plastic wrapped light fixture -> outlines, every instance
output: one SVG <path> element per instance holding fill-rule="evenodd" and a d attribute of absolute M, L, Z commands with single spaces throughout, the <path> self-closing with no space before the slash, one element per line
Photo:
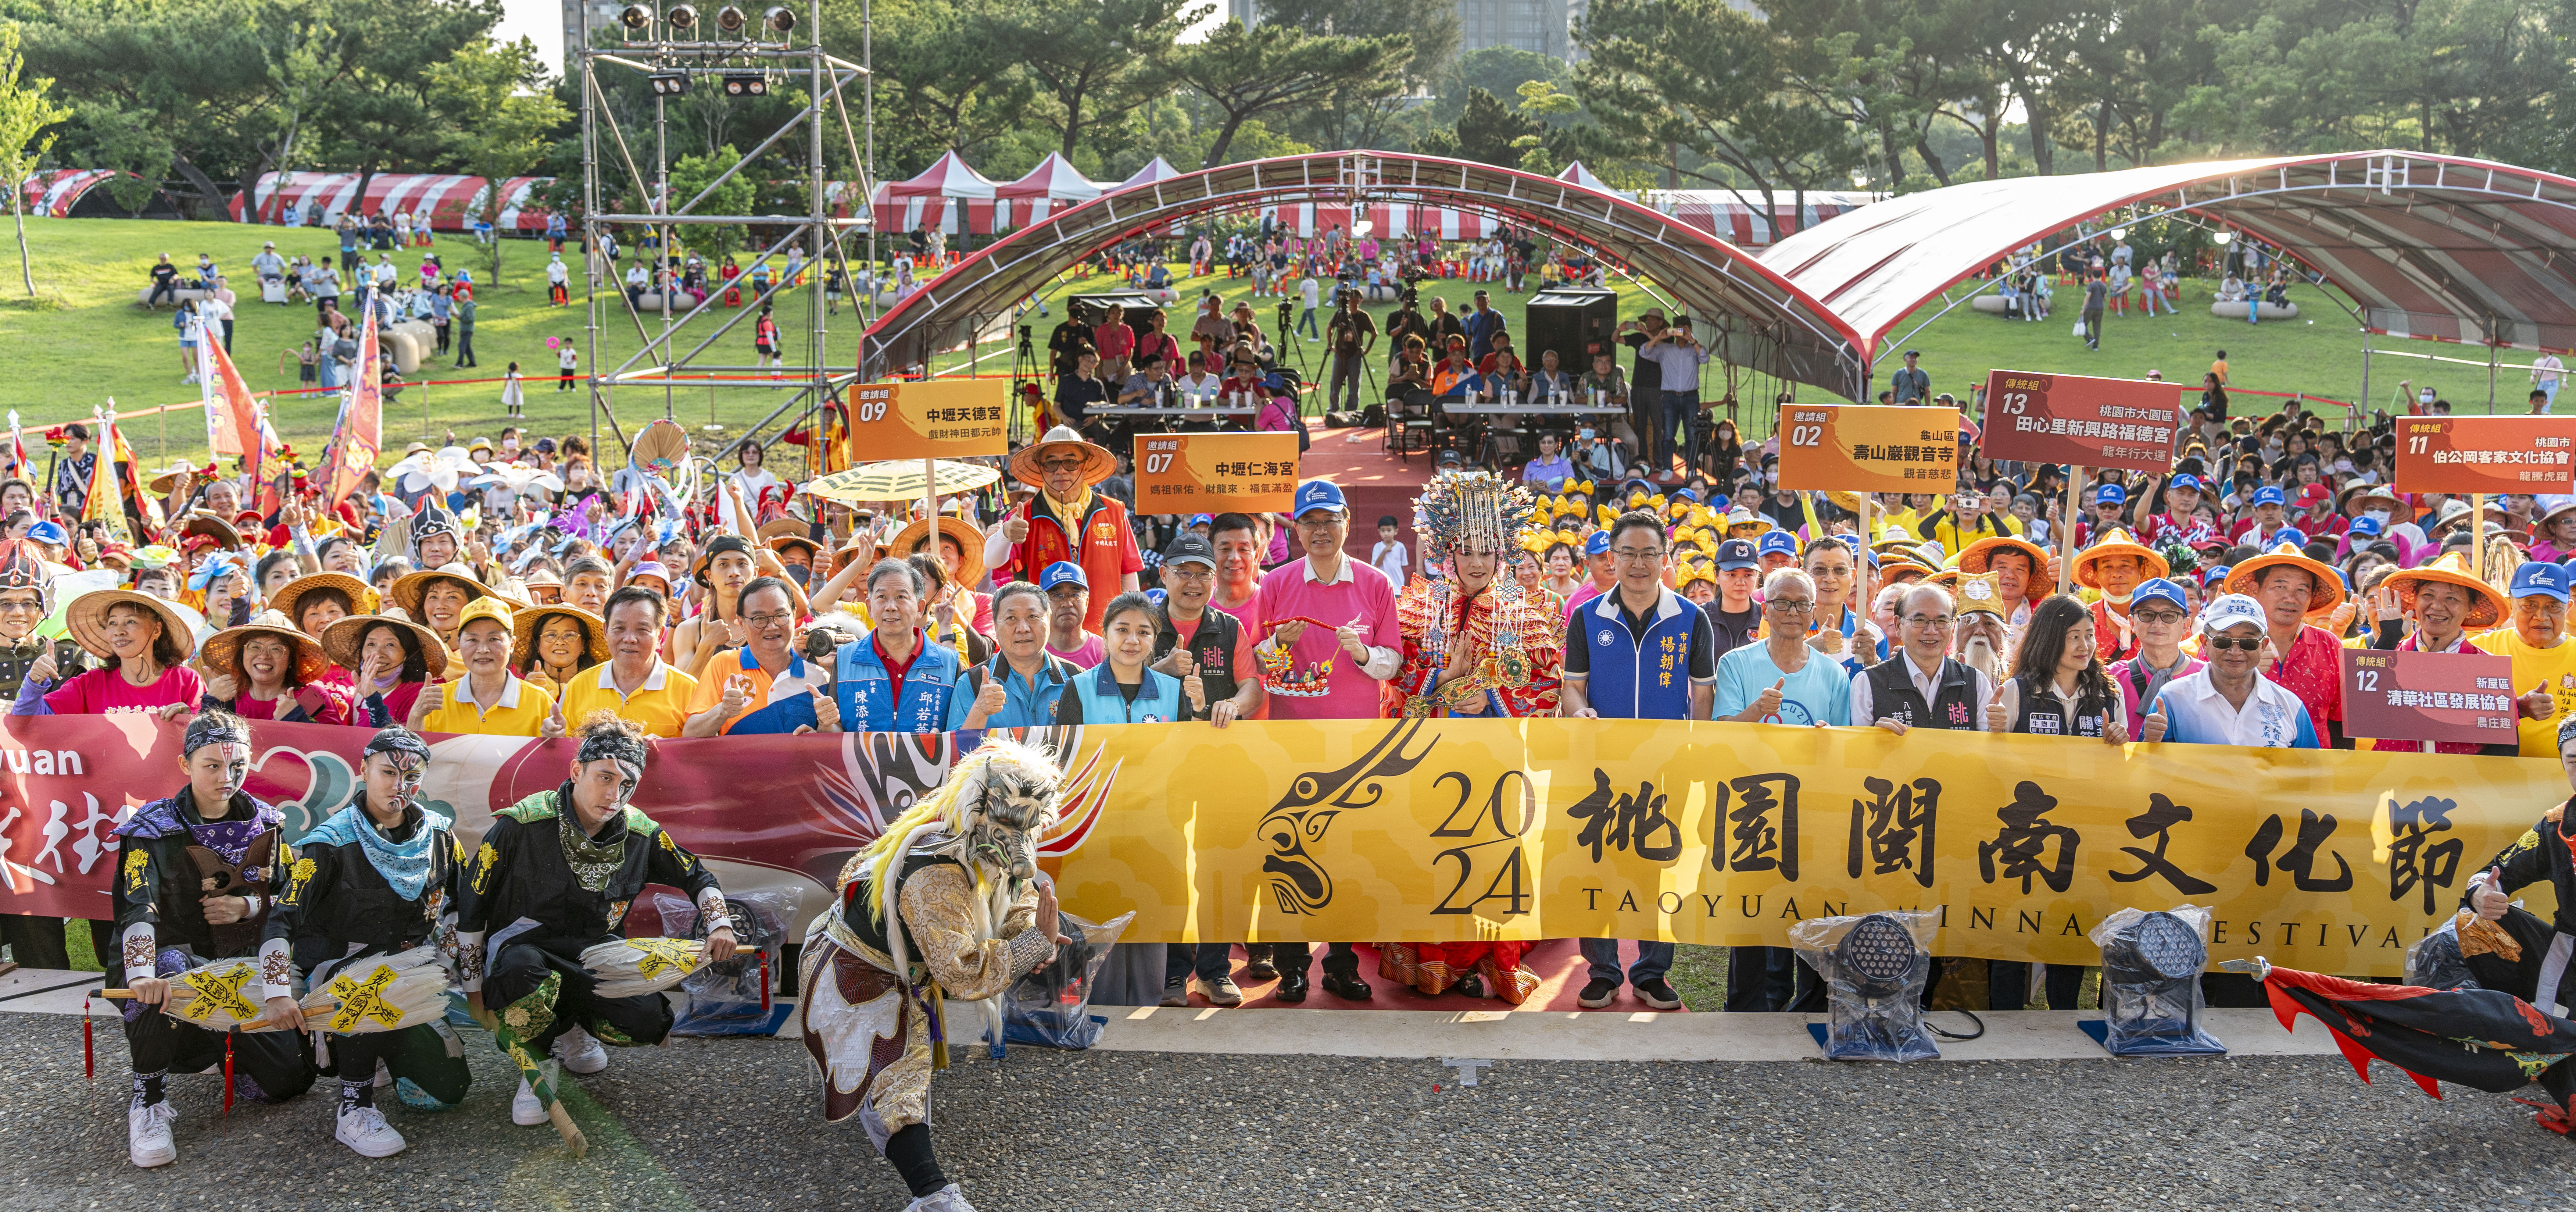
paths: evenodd
<path fill-rule="evenodd" d="M 1930 942 L 1938 927 L 1938 913 L 1893 911 L 1858 916 L 1811 919 L 1792 926 L 1790 936 L 1794 948 L 1827 982 L 1829 1011 L 1824 1050 L 1829 1059 L 1907 1061 L 1938 1059 L 1939 1051 L 1921 1017 L 1921 1000 L 1930 972 Z"/>
<path fill-rule="evenodd" d="M 2102 1003 L 2106 1013 L 2103 1046 L 2115 1056 L 2223 1054 L 2226 1047 L 2202 1027 L 2205 1005 L 2199 978 L 2209 959 L 2205 941 L 2211 910 L 2187 904 L 2166 912 L 2124 908 L 2110 915 L 2089 934 L 2102 951 Z"/>

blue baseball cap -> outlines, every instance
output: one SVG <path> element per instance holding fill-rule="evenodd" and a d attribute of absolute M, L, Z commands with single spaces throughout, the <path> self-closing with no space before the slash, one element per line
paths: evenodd
<path fill-rule="evenodd" d="M 2264 486 L 2256 489 L 2252 495 L 2250 502 L 2250 506 L 2275 505 L 2287 506 L 2287 496 L 2279 486 Z"/>
<path fill-rule="evenodd" d="M 2126 491 L 2118 484 L 2103 484 L 2096 488 L 2092 494 L 2092 502 L 2097 505 L 2102 504 L 2124 504 L 2126 500 Z"/>
<path fill-rule="evenodd" d="M 1203 524 L 1213 524 L 1213 515 L 1206 513 L 1200 513 L 1190 516 L 1184 527 Z"/>
<path fill-rule="evenodd" d="M 2232 570 L 2232 566 L 2224 565 L 2217 565 L 2202 571 L 2200 575 L 2201 582 L 2204 587 L 2222 582 Z"/>
<path fill-rule="evenodd" d="M 1673 499 L 1686 500 L 1696 503 L 1700 500 L 1698 494 L 1690 488 L 1684 487 L 1673 490 L 1668 495 L 1668 500 Z"/>
<path fill-rule="evenodd" d="M 24 534 L 27 539 L 53 545 L 68 545 L 69 541 L 67 534 L 61 525 L 51 520 L 43 520 L 32 524 Z"/>
<path fill-rule="evenodd" d="M 2189 473 L 2177 473 L 2168 481 L 2168 488 L 2187 488 L 2198 490 L 2202 488 L 2203 484 L 2199 477 Z"/>
<path fill-rule="evenodd" d="M 1724 509 L 1730 505 L 1731 499 L 1728 494 L 1712 492 L 1707 504 L 1714 509 Z"/>
<path fill-rule="evenodd" d="M 2365 515 L 2352 518 L 2348 526 L 2348 534 L 2357 537 L 2375 537 L 2383 534 L 2383 526 L 2378 519 Z"/>
<path fill-rule="evenodd" d="M 1347 504 L 1342 490 L 1330 480 L 1315 479 L 1307 481 L 1299 486 L 1293 499 L 1292 517 L 1300 518 L 1317 509 L 1328 509 L 1347 514 Z"/>
<path fill-rule="evenodd" d="M 2174 581 L 2163 577 L 2156 577 L 2141 583 L 2132 590 L 2130 605 L 2132 613 L 2141 602 L 2149 600 L 2163 600 L 2188 613 L 2188 607 L 2184 588 Z"/>
<path fill-rule="evenodd" d="M 1755 569 L 1759 567 L 1759 556 L 1754 543 L 1743 539 L 1727 539 L 1719 544 L 1716 554 L 1716 565 L 1720 572 L 1740 569 Z"/>
<path fill-rule="evenodd" d="M 1597 530 L 1590 534 L 1584 542 L 1584 551 L 1587 556 L 1606 554 L 1610 550 L 1611 544 L 1609 533 L 1605 530 Z"/>
<path fill-rule="evenodd" d="M 2293 548 L 2302 548 L 2308 543 L 2308 536 L 2296 527 L 2284 527 L 2271 534 L 2269 541 L 2273 546 L 2287 545 Z"/>
<path fill-rule="evenodd" d="M 1088 588 L 1087 574 L 1079 564 L 1069 561 L 1057 561 L 1043 570 L 1039 583 L 1041 589 L 1049 591 L 1058 586 L 1069 584 Z"/>
<path fill-rule="evenodd" d="M 2563 564 L 2534 561 L 2519 566 L 2512 577 L 2509 596 L 2516 599 L 2532 596 L 2544 596 L 2563 603 L 2570 600 L 2570 572 Z"/>
<path fill-rule="evenodd" d="M 1155 587 L 1145 591 L 1145 596 L 1158 607 L 1166 602 L 1167 592 L 1163 587 Z"/>
<path fill-rule="evenodd" d="M 1797 545 L 1793 536 L 1787 531 L 1775 529 L 1762 534 L 1757 541 L 1757 552 L 1761 557 L 1776 553 L 1789 555 L 1793 557 L 1797 555 Z"/>

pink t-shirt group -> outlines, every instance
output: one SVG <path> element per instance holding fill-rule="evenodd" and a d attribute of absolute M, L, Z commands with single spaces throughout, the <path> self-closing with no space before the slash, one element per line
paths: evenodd
<path fill-rule="evenodd" d="M 1392 586 L 1381 571 L 1345 554 L 1342 578 L 1330 584 L 1310 581 L 1305 558 L 1269 571 L 1263 579 L 1255 611 L 1263 620 L 1285 620 L 1302 616 L 1328 625 L 1310 626 L 1291 649 L 1292 671 L 1302 673 L 1330 658 L 1333 662 L 1322 697 L 1296 697 L 1273 694 L 1268 699 L 1270 720 L 1378 718 L 1381 686 L 1341 651 L 1335 628 L 1357 620 L 1368 624 L 1367 645 L 1394 648 L 1400 643 Z"/>

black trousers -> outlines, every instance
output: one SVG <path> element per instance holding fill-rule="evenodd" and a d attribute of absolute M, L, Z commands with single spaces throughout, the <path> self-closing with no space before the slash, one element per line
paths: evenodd
<path fill-rule="evenodd" d="M 146 1008 L 133 1021 L 123 1024 L 135 1073 L 193 1072 L 221 1065 L 225 1052 L 225 1033 L 211 1031 L 153 1008 Z M 249 1075 L 259 1087 L 264 1102 L 280 1103 L 304 1092 L 313 1083 L 314 1071 L 303 1033 L 281 1032 L 237 1033 L 233 1039 L 235 1072 Z"/>
<path fill-rule="evenodd" d="M 2020 1010 L 2029 1003 L 2029 965 L 2024 962 L 1998 961 L 1989 963 L 1989 1005 L 1996 1010 Z M 2083 965 L 2048 964 L 2045 975 L 2045 994 L 2047 1007 L 2052 1010 L 2076 1010 L 2085 970 Z"/>
<path fill-rule="evenodd" d="M 457 368 L 473 367 L 479 365 L 475 357 L 472 344 L 473 331 L 470 327 L 458 328 L 456 333 L 457 351 L 458 356 L 455 364 Z"/>
<path fill-rule="evenodd" d="M 63 918 L 9 914 L 0 916 L 0 943 L 9 947 L 11 959 L 24 969 L 66 970 L 70 968 Z"/>
<path fill-rule="evenodd" d="M 1826 991 L 1820 976 L 1789 947 L 1739 946 L 1730 949 L 1728 986 L 1725 1007 L 1726 1012 L 1817 1012 L 1826 1008 Z"/>
<path fill-rule="evenodd" d="M 502 948 L 488 971 L 483 990 L 486 1007 L 496 1012 L 536 991 L 550 972 L 562 976 L 551 1026 L 528 1041 L 544 1048 L 576 1024 L 608 1043 L 630 1046 L 659 1044 L 668 1034 L 675 1022 L 669 1002 L 659 994 L 611 999 L 596 994 L 597 982 L 574 960 L 528 943 L 513 943 Z"/>
<path fill-rule="evenodd" d="M 1305 976 L 1313 963 L 1313 953 L 1306 944 L 1296 943 L 1273 944 L 1273 962 L 1283 976 Z M 1359 960 L 1350 942 L 1328 943 L 1322 963 L 1323 970 L 1327 975 L 1358 976 Z"/>
<path fill-rule="evenodd" d="M 427 1023 L 396 1031 L 327 1036 L 338 1079 L 349 1082 L 371 1081 L 377 1061 L 382 1060 L 393 1079 L 408 1079 L 431 1097 L 451 1106 L 462 1102 L 471 1078 L 461 1046 L 451 1056 L 448 1037 Z"/>

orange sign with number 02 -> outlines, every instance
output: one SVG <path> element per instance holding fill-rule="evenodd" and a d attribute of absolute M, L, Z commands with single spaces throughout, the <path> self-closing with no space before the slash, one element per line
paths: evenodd
<path fill-rule="evenodd" d="M 1781 406 L 1779 483 L 1783 489 L 1888 493 L 1948 494 L 1955 488 L 1958 472 L 1960 416 L 1957 410 L 1920 407 L 1792 404 Z"/>

